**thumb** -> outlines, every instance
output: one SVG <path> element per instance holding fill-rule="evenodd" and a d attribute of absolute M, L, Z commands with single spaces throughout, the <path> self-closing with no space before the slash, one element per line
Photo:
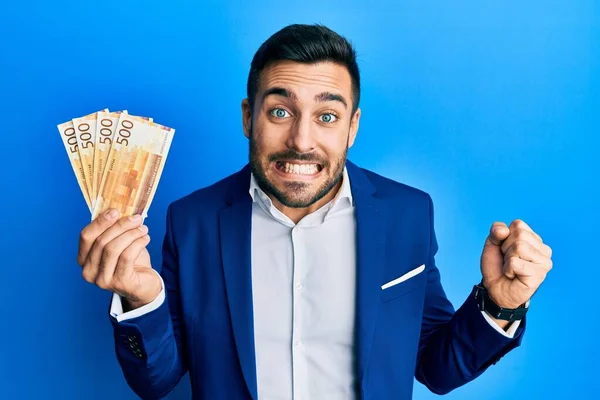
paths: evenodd
<path fill-rule="evenodd" d="M 503 255 L 501 247 L 502 243 L 510 234 L 510 230 L 503 222 L 495 222 L 490 229 L 490 232 L 485 242 L 481 258 L 481 270 L 484 280 L 491 281 L 498 279 L 503 275 Z"/>
<path fill-rule="evenodd" d="M 486 240 L 486 246 L 497 246 L 497 247 L 501 246 L 503 241 L 509 236 L 510 230 L 506 224 L 502 222 L 495 222 L 492 226 L 489 234 Z"/>

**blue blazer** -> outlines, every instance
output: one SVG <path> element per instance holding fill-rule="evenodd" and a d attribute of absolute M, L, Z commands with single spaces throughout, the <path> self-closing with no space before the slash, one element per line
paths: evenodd
<path fill-rule="evenodd" d="M 411 399 L 414 377 L 434 393 L 444 394 L 474 379 L 512 349 L 520 345 L 525 327 L 524 319 L 512 340 L 495 331 L 482 316 L 471 292 L 461 307 L 455 312 L 442 287 L 434 256 L 438 249 L 434 228 L 432 200 L 427 193 L 362 169 L 349 161 L 347 165 L 355 206 L 357 245 L 356 356 L 357 391 L 362 399 Z M 189 370 L 193 399 L 257 399 L 257 380 L 254 340 L 251 275 L 251 219 L 252 201 L 249 193 L 250 169 L 247 164 L 241 171 L 172 203 L 168 209 L 161 275 L 166 286 L 166 301 L 157 309 L 145 315 L 118 323 L 112 316 L 116 354 L 128 384 L 142 399 L 158 399 L 169 393 Z M 382 285 L 424 264 L 425 271 L 395 286 L 382 290 Z"/>

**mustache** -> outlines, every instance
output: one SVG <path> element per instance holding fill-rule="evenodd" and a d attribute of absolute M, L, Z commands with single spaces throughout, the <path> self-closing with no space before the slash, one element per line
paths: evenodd
<path fill-rule="evenodd" d="M 269 155 L 268 158 L 270 162 L 289 161 L 304 161 L 313 162 L 319 164 L 323 167 L 328 166 L 328 162 L 319 157 L 314 153 L 299 153 L 291 149 Z"/>

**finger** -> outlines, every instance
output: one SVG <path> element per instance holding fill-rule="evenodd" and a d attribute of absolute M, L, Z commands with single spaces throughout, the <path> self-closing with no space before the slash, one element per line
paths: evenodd
<path fill-rule="evenodd" d="M 117 263 L 123 252 L 134 242 L 142 237 L 147 236 L 148 229 L 144 224 L 136 228 L 133 228 L 123 233 L 108 243 L 104 248 L 102 252 L 100 261 L 98 265 L 98 270 L 95 284 L 104 289 L 110 289 L 113 281 L 113 275 L 117 265 Z"/>
<path fill-rule="evenodd" d="M 511 258 L 518 258 L 544 266 L 549 271 L 552 267 L 552 262 L 550 258 L 546 256 L 536 248 L 529 243 L 524 241 L 515 241 L 505 254 L 504 259 L 505 262 Z"/>
<path fill-rule="evenodd" d="M 494 222 L 490 228 L 490 232 L 486 240 L 486 245 L 501 246 L 502 242 L 507 238 L 510 232 L 510 231 L 504 222 Z"/>
<path fill-rule="evenodd" d="M 543 281 L 548 271 L 541 265 L 515 257 L 511 257 L 503 266 L 505 275 L 510 279 L 513 280 L 517 279 L 528 288 L 536 287 L 539 283 Z"/>
<path fill-rule="evenodd" d="M 526 223 L 523 220 L 519 219 L 515 219 L 511 224 L 509 227 L 512 232 L 513 228 L 518 229 L 522 229 L 531 232 L 535 238 L 536 237 L 538 241 L 539 240 L 540 243 L 543 243 L 542 238 Z"/>
<path fill-rule="evenodd" d="M 151 240 L 149 235 L 145 235 L 136 240 L 124 251 L 122 253 L 117 263 L 113 277 L 115 284 L 115 289 L 122 291 L 126 290 L 122 284 L 132 272 L 136 261 L 145 248 L 147 247 Z"/>
<path fill-rule="evenodd" d="M 88 256 L 88 254 L 96 238 L 118 221 L 119 213 L 116 209 L 110 209 L 100 215 L 83 229 L 80 234 L 79 248 L 78 250 L 77 261 L 80 266 L 83 266 Z"/>
<path fill-rule="evenodd" d="M 82 273 L 85 280 L 91 283 L 96 280 L 98 273 L 99 265 L 102 259 L 102 255 L 105 246 L 107 246 L 110 242 L 123 233 L 140 225 L 142 219 L 138 214 L 133 216 L 125 217 L 121 218 L 97 237 L 93 243 L 85 261 L 83 265 L 84 269 Z"/>
<path fill-rule="evenodd" d="M 541 249 L 542 253 L 549 258 L 552 257 L 552 251 L 551 247 L 545 244 L 542 244 Z"/>
<path fill-rule="evenodd" d="M 510 234 L 507 238 L 502 244 L 502 252 L 505 254 L 512 245 L 517 241 L 524 241 L 529 243 L 541 252 L 545 253 L 546 251 L 543 244 L 536 237 L 531 231 L 520 228 L 512 228 Z"/>
<path fill-rule="evenodd" d="M 510 279 L 514 279 L 518 275 L 525 277 L 529 276 L 533 276 L 533 271 L 531 268 L 527 268 L 529 264 L 533 264 L 532 262 L 522 259 L 518 257 L 511 257 L 505 262 L 503 266 L 504 270 L 504 274 Z"/>

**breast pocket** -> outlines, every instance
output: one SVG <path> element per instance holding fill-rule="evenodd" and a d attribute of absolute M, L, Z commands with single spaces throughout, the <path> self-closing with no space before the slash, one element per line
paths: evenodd
<path fill-rule="evenodd" d="M 413 269 L 399 277 L 392 280 L 382 285 L 381 290 L 381 298 L 384 303 L 406 294 L 418 288 L 424 288 L 426 281 L 426 277 L 425 264 L 422 265 Z"/>

